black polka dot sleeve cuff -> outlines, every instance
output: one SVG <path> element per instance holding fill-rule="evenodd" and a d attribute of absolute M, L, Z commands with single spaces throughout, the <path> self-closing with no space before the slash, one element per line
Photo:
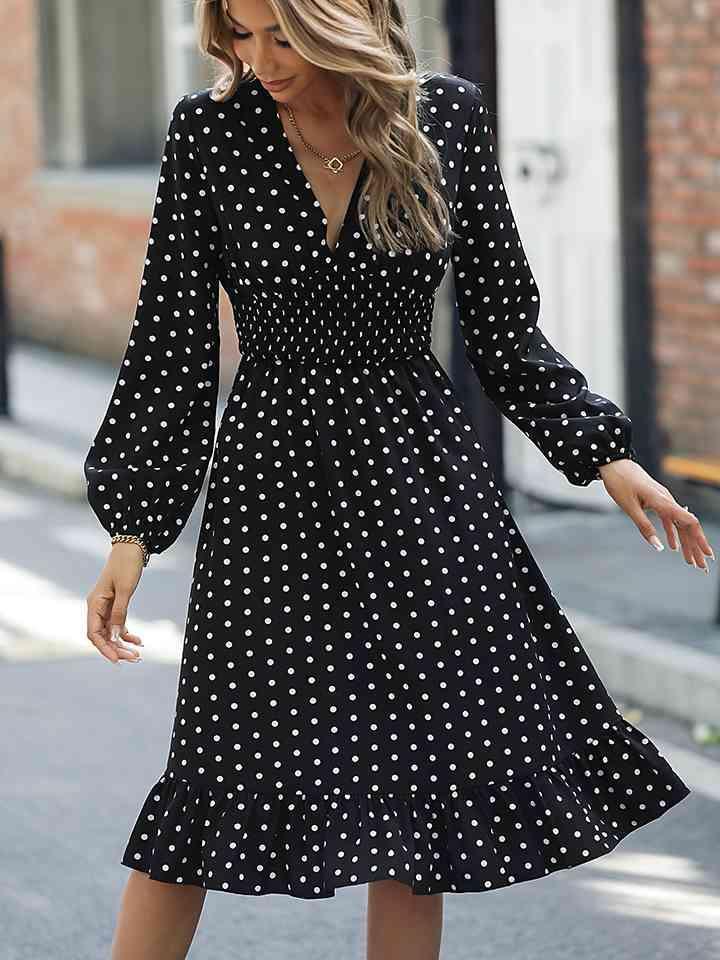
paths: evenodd
<path fill-rule="evenodd" d="M 108 534 L 127 533 L 142 537 L 150 553 L 159 553 L 176 541 L 198 497 L 213 449 L 218 385 L 219 339 L 218 308 L 219 282 L 218 258 L 219 232 L 188 117 L 189 105 L 184 97 L 174 106 L 162 159 L 137 307 L 125 352 L 107 411 L 84 462 L 89 503 Z"/>
<path fill-rule="evenodd" d="M 466 127 L 456 207 L 457 219 L 455 229 L 462 236 L 454 241 L 452 258 L 459 320 L 468 358 L 487 396 L 541 451 L 549 462 L 574 485 L 584 486 L 601 477 L 597 467 L 621 458 L 639 459 L 631 441 L 631 420 L 614 402 L 590 390 L 584 374 L 550 343 L 538 325 L 539 293 L 518 232 L 497 159 L 496 141 L 480 89 L 471 85 L 473 104 Z"/>

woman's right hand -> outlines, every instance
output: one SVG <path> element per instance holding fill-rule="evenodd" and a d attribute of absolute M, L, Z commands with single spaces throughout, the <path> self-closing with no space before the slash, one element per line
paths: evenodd
<path fill-rule="evenodd" d="M 104 657 L 116 663 L 122 660 L 133 662 L 141 660 L 140 651 L 128 649 L 122 645 L 122 641 L 128 641 L 139 646 L 143 645 L 141 638 L 128 632 L 125 625 L 129 601 L 139 581 L 143 568 L 142 552 L 138 545 L 132 542 L 118 542 L 111 547 L 110 554 L 94 588 L 87 597 L 87 637 Z"/>

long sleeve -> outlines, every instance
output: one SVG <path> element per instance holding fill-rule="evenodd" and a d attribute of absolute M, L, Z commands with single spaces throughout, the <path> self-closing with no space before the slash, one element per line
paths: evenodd
<path fill-rule="evenodd" d="M 475 84 L 464 81 L 473 100 L 463 144 L 457 197 L 455 205 L 457 239 L 453 242 L 452 257 L 459 320 L 467 357 L 488 397 L 541 451 L 547 460 L 574 485 L 584 486 L 600 477 L 597 467 L 621 458 L 639 460 L 632 444 L 631 420 L 614 402 L 590 390 L 584 374 L 551 344 L 538 325 L 539 293 L 518 233 L 497 160 L 496 142 L 480 91 Z"/>
<path fill-rule="evenodd" d="M 108 534 L 135 534 L 143 539 L 150 553 L 161 553 L 178 538 L 198 497 L 212 453 L 215 429 L 219 362 L 219 279 L 220 233 L 190 122 L 192 108 L 184 96 L 174 107 L 163 152 L 138 300 L 127 346 L 108 407 L 84 463 L 88 502 Z"/>

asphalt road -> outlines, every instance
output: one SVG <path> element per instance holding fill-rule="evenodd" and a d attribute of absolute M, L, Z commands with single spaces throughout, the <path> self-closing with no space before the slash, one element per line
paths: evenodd
<path fill-rule="evenodd" d="M 0 960 L 103 960 L 108 957 L 118 899 L 129 870 L 118 862 L 143 797 L 160 772 L 167 753 L 178 667 L 175 659 L 189 583 L 193 528 L 143 583 L 132 609 L 157 648 L 142 664 L 114 667 L 89 648 L 84 636 L 84 598 L 102 562 L 106 542 L 89 523 L 86 509 L 22 490 L 0 487 L 0 746 L 2 817 L 0 821 Z M 692 795 L 657 821 L 635 832 L 605 857 L 550 876 L 481 894 L 446 894 L 442 960 L 565 960 L 677 960 L 720 960 L 720 752 L 696 748 L 681 725 L 644 714 L 638 726 L 671 750 L 666 752 L 693 789 Z M 333 899 L 306 902 L 281 895 L 255 897 L 209 892 L 190 957 L 196 960 L 364 960 L 366 886 L 342 888 Z"/>

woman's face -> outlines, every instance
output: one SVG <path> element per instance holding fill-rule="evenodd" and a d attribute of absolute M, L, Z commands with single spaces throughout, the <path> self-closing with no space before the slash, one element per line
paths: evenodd
<path fill-rule="evenodd" d="M 297 100 L 298 96 L 324 71 L 304 59 L 290 47 L 265 0 L 225 0 L 227 13 L 232 22 L 234 50 L 238 58 L 251 66 L 256 76 L 276 100 L 283 101 Z M 276 81 L 283 81 L 282 85 L 272 85 Z"/>

